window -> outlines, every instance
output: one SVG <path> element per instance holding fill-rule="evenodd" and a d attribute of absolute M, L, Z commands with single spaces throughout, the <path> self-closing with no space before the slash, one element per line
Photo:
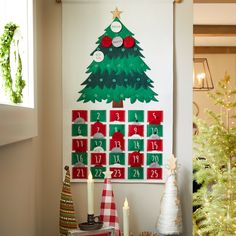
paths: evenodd
<path fill-rule="evenodd" d="M 7 23 L 11 22 L 19 26 L 19 32 L 18 36 L 19 40 L 19 50 L 22 62 L 22 77 L 25 82 L 25 86 L 23 90 L 23 98 L 21 103 L 15 104 L 10 100 L 9 95 L 5 94 L 3 84 L 3 80 L 0 72 L 0 145 L 2 145 L 36 136 L 37 132 L 36 118 L 37 114 L 35 95 L 35 78 L 34 59 L 35 55 L 34 50 L 34 4 L 34 0 L 0 0 L 0 34 L 2 35 L 4 31 L 4 27 Z M 11 67 L 13 85 L 13 89 L 15 88 L 14 83 L 15 78 L 14 73 L 16 70 L 15 65 Z"/>

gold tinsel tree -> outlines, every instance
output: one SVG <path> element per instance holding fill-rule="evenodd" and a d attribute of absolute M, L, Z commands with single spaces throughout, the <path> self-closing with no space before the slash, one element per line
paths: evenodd
<path fill-rule="evenodd" d="M 193 195 L 193 205 L 198 207 L 193 214 L 194 235 L 205 236 L 205 235 L 212 236 L 227 236 L 236 235 L 236 127 L 233 122 L 233 119 L 236 118 L 233 112 L 236 106 L 236 102 L 235 98 L 236 90 L 231 88 L 229 75 L 225 74 L 224 79 L 219 81 L 217 89 L 215 93 L 209 93 L 209 96 L 212 98 L 216 105 L 220 106 L 220 113 L 218 114 L 212 111 L 207 111 L 211 119 L 207 122 L 199 119 L 196 122 L 198 129 L 198 134 L 194 136 L 194 153 L 193 164 L 195 172 L 194 177 L 197 183 L 201 185 L 200 189 L 195 193 Z"/>

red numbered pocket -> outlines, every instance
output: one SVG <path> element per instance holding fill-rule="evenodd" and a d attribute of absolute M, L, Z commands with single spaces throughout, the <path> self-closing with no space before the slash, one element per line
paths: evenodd
<path fill-rule="evenodd" d="M 134 135 L 137 135 L 143 137 L 144 135 L 144 126 L 142 125 L 129 125 L 129 129 L 128 136 L 130 137 Z"/>
<path fill-rule="evenodd" d="M 72 170 L 72 178 L 75 179 L 87 179 L 88 174 L 87 167 L 73 167 Z"/>
<path fill-rule="evenodd" d="M 117 122 L 115 121 L 120 122 L 124 122 L 125 120 L 125 111 L 123 110 L 114 110 L 110 111 L 110 122 Z"/>
<path fill-rule="evenodd" d="M 141 167 L 144 163 L 144 154 L 139 152 L 131 152 L 133 153 L 129 153 L 128 156 L 128 164 L 132 167 Z"/>
<path fill-rule="evenodd" d="M 72 113 L 72 121 L 76 123 L 82 123 L 87 122 L 87 111 L 85 110 L 73 110 Z"/>
<path fill-rule="evenodd" d="M 110 142 L 110 151 L 118 152 L 120 151 L 124 151 L 125 146 L 124 148 L 125 143 L 124 145 L 124 139 L 117 140 L 111 139 Z"/>
<path fill-rule="evenodd" d="M 93 136 L 95 138 L 104 138 L 106 135 L 106 125 L 101 123 L 102 122 L 97 122 L 91 125 L 91 136 Z"/>
<path fill-rule="evenodd" d="M 148 120 L 149 124 L 158 125 L 163 122 L 163 111 L 148 111 Z"/>
<path fill-rule="evenodd" d="M 87 139 L 73 139 L 72 142 L 72 150 L 78 152 L 86 152 L 87 150 Z"/>
<path fill-rule="evenodd" d="M 97 166 L 101 166 L 106 165 L 106 153 L 91 153 L 91 164 Z"/>
<path fill-rule="evenodd" d="M 118 168 L 112 167 L 111 166 L 110 171 L 112 171 L 112 176 L 111 174 L 112 178 L 113 179 L 124 179 L 125 177 L 125 168 Z"/>
<path fill-rule="evenodd" d="M 157 180 L 158 179 L 162 179 L 162 168 L 147 168 L 147 179 L 153 179 Z"/>
<path fill-rule="evenodd" d="M 161 140 L 148 140 L 147 143 L 147 150 L 150 151 L 162 151 L 163 149 L 163 141 Z"/>

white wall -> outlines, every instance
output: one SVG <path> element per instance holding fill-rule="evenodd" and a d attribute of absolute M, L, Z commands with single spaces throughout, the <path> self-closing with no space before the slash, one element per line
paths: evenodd
<path fill-rule="evenodd" d="M 54 0 L 37 0 L 37 18 L 38 34 L 37 38 L 38 44 L 38 80 L 39 112 L 39 137 L 34 139 L 0 148 L 0 174 L 1 198 L 0 207 L 1 211 L 0 220 L 0 236 L 14 235 L 25 236 L 58 236 L 58 224 L 60 193 L 62 185 L 62 98 L 61 75 L 61 4 L 57 4 Z M 191 201 L 192 169 L 191 165 L 192 151 L 192 103 L 191 82 L 192 66 L 192 1 L 184 1 L 175 7 L 175 80 L 174 103 L 175 114 L 174 131 L 174 145 L 175 153 L 179 160 L 180 167 L 179 180 L 184 217 L 184 236 L 192 235 L 191 225 L 192 227 L 191 216 L 192 210 Z M 131 229 L 135 236 L 142 230 L 153 230 L 158 213 L 161 194 L 163 189 L 163 185 L 121 184 L 114 184 L 113 187 L 120 217 L 125 194 L 129 198 L 131 210 Z M 86 193 L 84 184 L 73 184 L 73 192 L 78 220 L 85 220 L 86 214 Z M 99 197 L 103 184 L 96 184 L 95 191 Z M 96 212 L 99 213 L 100 197 L 96 201 Z"/>
<path fill-rule="evenodd" d="M 175 24 L 175 87 L 174 101 L 175 115 L 174 122 L 174 146 L 175 152 L 180 164 L 179 181 L 183 213 L 184 231 L 183 235 L 188 236 L 192 235 L 192 162 L 192 60 L 193 56 L 192 51 L 192 31 L 193 33 L 192 24 L 193 13 L 192 10 L 192 1 L 182 1 L 182 4 L 176 4 L 175 15 L 176 19 Z"/>
<path fill-rule="evenodd" d="M 0 186 L 1 190 L 0 201 L 0 236 L 30 236 L 39 235 L 44 236 L 41 232 L 42 227 L 41 224 L 42 190 L 42 151 L 42 139 L 43 135 L 42 116 L 43 111 L 42 106 L 42 88 L 41 90 L 42 80 L 41 72 L 43 64 L 39 62 L 38 67 L 39 71 L 38 76 L 38 133 L 38 137 L 0 147 Z M 43 29 L 41 19 L 37 18 L 39 32 Z M 39 49 L 39 56 L 42 49 L 42 45 Z M 0 135 L 4 135 L 1 129 L 0 131 Z M 39 8 L 36 12 L 40 15 Z"/>

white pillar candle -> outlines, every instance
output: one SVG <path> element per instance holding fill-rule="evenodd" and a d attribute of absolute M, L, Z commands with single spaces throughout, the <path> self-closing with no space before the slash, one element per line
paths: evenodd
<path fill-rule="evenodd" d="M 88 214 L 92 215 L 93 213 L 94 215 L 94 180 L 93 180 L 91 172 L 89 172 L 87 183 L 87 190 L 88 206 Z"/>
<path fill-rule="evenodd" d="M 129 208 L 127 198 L 125 198 L 125 200 L 123 208 L 123 235 L 125 236 L 129 236 Z"/>

